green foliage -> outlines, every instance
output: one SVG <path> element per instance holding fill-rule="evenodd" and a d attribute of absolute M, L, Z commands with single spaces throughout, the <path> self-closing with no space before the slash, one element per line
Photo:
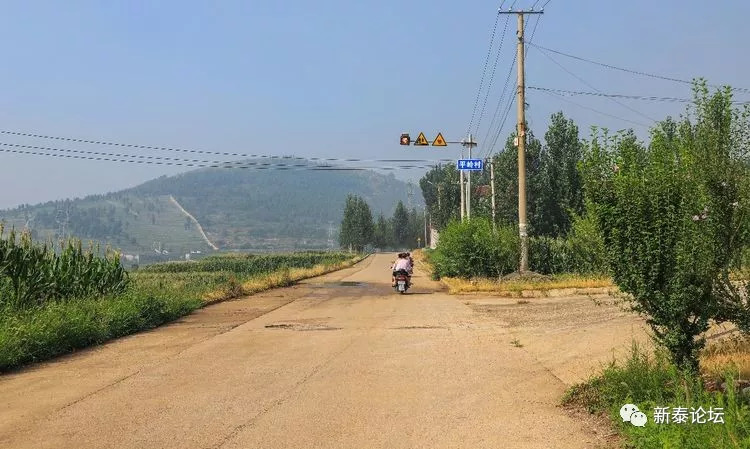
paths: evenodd
<path fill-rule="evenodd" d="M 397 205 L 392 219 L 393 241 L 394 245 L 401 248 L 408 244 L 409 228 L 408 230 L 409 220 L 408 212 L 403 203 L 399 201 Z"/>
<path fill-rule="evenodd" d="M 0 314 L 0 372 L 28 363 L 47 359 L 80 348 L 102 343 L 110 339 L 126 335 L 140 330 L 152 328 L 182 316 L 199 307 L 202 303 L 198 297 L 186 298 L 175 295 L 171 296 L 165 293 L 155 296 L 141 296 L 132 292 L 120 296 L 103 298 L 99 300 L 86 299 L 46 304 L 42 306 L 12 313 Z"/>
<path fill-rule="evenodd" d="M 519 244 L 517 231 L 511 227 L 499 227 L 497 232 L 493 232 L 491 221 L 484 218 L 477 218 L 461 222 L 455 221 L 448 224 L 441 233 L 439 242 L 437 247 L 430 257 L 436 276 L 441 277 L 497 277 L 512 272 L 518 263 L 519 255 Z"/>
<path fill-rule="evenodd" d="M 726 393 L 706 391 L 700 378 L 690 373 L 682 372 L 669 362 L 668 355 L 660 353 L 650 358 L 635 345 L 629 358 L 620 364 L 613 362 L 598 375 L 589 381 L 570 388 L 563 403 L 585 407 L 590 413 L 605 413 L 609 415 L 613 424 L 626 437 L 627 447 L 638 448 L 680 448 L 691 449 L 741 447 L 750 447 L 750 407 L 747 399 L 738 396 L 731 387 Z M 702 424 L 688 422 L 684 424 L 668 423 L 656 423 L 653 412 L 656 407 L 668 407 L 670 411 L 676 407 L 685 407 L 688 412 L 701 406 L 705 410 L 723 408 L 725 424 L 706 423 Z M 622 421 L 619 414 L 620 408 L 627 403 L 633 403 L 648 416 L 648 422 L 643 429 Z M 726 385 L 733 385 L 736 374 L 728 371 L 726 377 Z"/>
<path fill-rule="evenodd" d="M 582 179 L 577 167 L 582 157 L 582 149 L 577 126 L 560 112 L 551 116 L 551 124 L 545 135 L 545 145 L 534 136 L 533 131 L 528 131 L 526 149 L 527 211 L 530 235 L 562 237 L 570 230 L 574 215 L 581 215 L 583 211 Z M 441 230 L 451 220 L 458 219 L 460 198 L 459 175 L 453 164 L 433 168 L 419 181 L 425 202 L 432 216 L 433 226 Z M 511 134 L 506 141 L 504 149 L 493 157 L 495 176 L 496 219 L 497 223 L 518 224 L 518 151 L 514 142 L 515 134 Z M 472 190 L 471 194 L 472 216 L 491 217 L 491 180 L 488 163 L 484 171 L 472 173 Z"/>
<path fill-rule="evenodd" d="M 652 131 L 651 143 L 647 146 L 638 142 L 632 133 L 597 134 L 586 145 L 586 158 L 582 165 L 587 195 L 602 232 L 615 282 L 622 291 L 630 295 L 634 309 L 645 316 L 658 341 L 667 348 L 678 366 L 695 370 L 697 366 L 697 353 L 704 344 L 702 336 L 712 322 L 732 322 L 750 331 L 750 307 L 738 287 L 729 280 L 729 271 L 748 243 L 747 223 L 750 212 L 748 181 L 747 145 L 749 129 L 747 111 L 732 111 L 730 91 L 720 91 L 710 97 L 704 83 L 696 87 L 695 119 L 684 118 L 678 123 L 668 118 Z"/>
<path fill-rule="evenodd" d="M 456 221 L 449 224 L 441 233 L 437 248 L 430 257 L 438 277 L 496 277 L 513 271 L 517 266 L 520 253 L 520 243 L 516 227 L 501 226 L 493 233 L 491 223 L 482 217 L 461 223 Z M 572 229 L 567 237 L 530 237 L 530 266 L 533 271 L 543 274 L 606 274 L 607 270 L 603 241 L 594 221 L 588 217 L 574 217 Z"/>
<path fill-rule="evenodd" d="M 363 198 L 355 195 L 349 195 L 346 200 L 339 238 L 341 247 L 350 247 L 359 252 L 363 251 L 364 247 L 372 241 L 374 230 L 374 226 L 372 214 L 369 206 Z"/>
<path fill-rule="evenodd" d="M 545 135 L 545 145 L 541 154 L 540 171 L 538 178 L 539 185 L 534 199 L 535 207 L 535 213 L 532 220 L 533 231 L 536 235 L 555 236 L 563 236 L 569 231 L 574 214 L 581 214 L 583 210 L 583 201 L 582 180 L 577 166 L 582 157 L 582 147 L 578 134 L 578 129 L 572 120 L 566 119 L 561 111 L 552 116 L 550 126 Z"/>
<path fill-rule="evenodd" d="M 454 165 L 439 165 L 430 170 L 425 176 L 420 179 L 420 187 L 431 218 L 432 224 L 436 229 L 442 229 L 451 221 L 459 218 L 459 205 L 460 201 L 459 178 L 459 173 Z"/>
<path fill-rule="evenodd" d="M 589 217 L 580 217 L 574 216 L 571 230 L 566 237 L 530 237 L 529 242 L 530 266 L 533 271 L 543 274 L 560 274 L 565 273 L 586 274 L 607 274 L 607 262 L 605 256 L 604 243 L 593 219 Z"/>
<path fill-rule="evenodd" d="M 373 239 L 372 243 L 375 248 L 384 249 L 393 247 L 392 240 L 393 231 L 391 227 L 391 222 L 382 214 L 380 214 L 374 228 Z"/>
<path fill-rule="evenodd" d="M 13 230 L 6 235 L 0 225 L 0 308 L 23 308 L 48 302 L 95 295 L 119 294 L 125 291 L 129 282 L 128 276 L 121 264 L 117 253 L 108 252 L 101 258 L 97 247 L 83 250 L 81 241 L 70 241 L 60 245 L 59 251 L 55 252 L 51 246 L 35 244 L 28 233 L 23 233 L 19 238 Z"/>
<path fill-rule="evenodd" d="M 495 172 L 497 218 L 499 223 L 518 224 L 518 149 L 514 143 L 515 134 L 511 134 L 506 141 L 504 150 L 494 156 Z M 536 199 L 539 195 L 540 185 L 542 144 L 535 136 L 532 131 L 527 131 L 526 157 L 527 195 L 527 213 L 531 233 L 535 228 L 537 207 Z"/>
<path fill-rule="evenodd" d="M 131 275 L 132 282 L 123 293 L 81 298 L 71 298 L 65 301 L 51 301 L 29 307 L 0 309 L 0 372 L 82 348 L 145 329 L 149 329 L 183 316 L 202 306 L 205 295 L 210 292 L 224 291 L 227 297 L 236 297 L 245 294 L 242 287 L 243 282 L 280 274 L 280 285 L 289 285 L 292 281 L 289 274 L 289 268 L 311 268 L 318 265 L 333 265 L 351 259 L 350 255 L 339 253 L 308 252 L 279 255 L 244 255 L 210 257 L 199 262 L 168 263 L 146 267 Z"/>

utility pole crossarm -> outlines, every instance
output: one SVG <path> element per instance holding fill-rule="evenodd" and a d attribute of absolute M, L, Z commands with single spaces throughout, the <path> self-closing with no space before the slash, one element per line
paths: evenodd
<path fill-rule="evenodd" d="M 498 14 L 523 14 L 521 15 L 530 14 L 544 14 L 543 10 L 536 11 L 534 10 L 508 10 L 506 11 L 500 10 L 499 9 Z"/>

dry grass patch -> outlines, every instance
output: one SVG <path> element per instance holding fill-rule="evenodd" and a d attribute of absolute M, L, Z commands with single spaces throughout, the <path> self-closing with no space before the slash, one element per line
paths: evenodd
<path fill-rule="evenodd" d="M 448 287 L 451 294 L 474 293 L 492 293 L 507 296 L 519 295 L 524 291 L 530 290 L 537 291 L 545 291 L 563 289 L 615 288 L 610 277 L 597 276 L 560 275 L 546 281 L 503 281 L 488 279 L 476 279 L 444 278 L 440 281 Z"/>
<path fill-rule="evenodd" d="M 419 266 L 429 273 L 432 273 L 433 269 L 431 264 L 429 262 L 425 253 L 423 249 L 417 249 L 410 253 L 414 261 L 415 266 Z"/>
<path fill-rule="evenodd" d="M 736 370 L 739 374 L 740 380 L 746 380 L 750 379 L 750 336 L 736 335 L 731 337 L 725 338 L 707 346 L 703 352 L 701 358 L 701 369 L 704 375 L 713 379 L 718 380 L 722 379 L 726 369 Z"/>
<path fill-rule="evenodd" d="M 364 259 L 365 256 L 358 256 L 349 260 L 334 264 L 320 264 L 310 268 L 295 268 L 278 270 L 240 283 L 235 280 L 230 280 L 227 286 L 219 290 L 212 291 L 203 296 L 203 300 L 205 304 L 210 304 L 226 300 L 254 294 L 276 288 L 288 286 L 298 281 L 319 276 L 353 266 L 355 264 Z"/>
<path fill-rule="evenodd" d="M 616 289 L 610 277 L 601 275 L 591 275 L 585 276 L 573 274 L 553 275 L 550 280 L 501 280 L 482 278 L 475 279 L 445 278 L 439 279 L 449 290 L 449 294 L 486 293 L 510 297 L 521 296 L 523 291 L 530 291 L 547 292 L 551 290 L 605 288 Z M 424 251 L 420 249 L 414 251 L 412 255 L 416 265 L 425 270 L 429 275 L 434 270 Z"/>

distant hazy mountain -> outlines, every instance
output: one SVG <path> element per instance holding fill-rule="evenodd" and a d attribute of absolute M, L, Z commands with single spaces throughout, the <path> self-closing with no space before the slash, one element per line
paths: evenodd
<path fill-rule="evenodd" d="M 351 193 L 361 195 L 367 200 L 376 216 L 380 212 L 391 216 L 398 200 L 408 203 L 408 185 L 392 176 L 369 171 L 332 171 L 260 169 L 236 169 L 203 169 L 169 177 L 163 176 L 133 188 L 109 194 L 21 207 L 0 212 L 0 219 L 17 229 L 29 227 L 37 238 L 45 239 L 68 235 L 109 244 L 129 254 L 152 255 L 159 251 L 180 257 L 192 251 L 211 252 L 213 246 L 223 250 L 281 250 L 327 248 L 330 238 L 336 241 L 346 195 Z M 414 185 L 413 206 L 423 205 L 418 188 Z"/>

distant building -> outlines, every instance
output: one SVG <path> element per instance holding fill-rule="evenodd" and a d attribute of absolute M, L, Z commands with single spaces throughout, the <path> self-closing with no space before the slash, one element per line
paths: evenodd
<path fill-rule="evenodd" d="M 139 263 L 140 257 L 139 259 L 139 255 L 123 254 L 121 255 L 121 259 L 124 259 L 124 261 L 131 262 Z"/>
<path fill-rule="evenodd" d="M 430 231 L 430 248 L 434 250 L 437 246 L 439 238 L 439 233 L 437 229 L 431 228 Z"/>

